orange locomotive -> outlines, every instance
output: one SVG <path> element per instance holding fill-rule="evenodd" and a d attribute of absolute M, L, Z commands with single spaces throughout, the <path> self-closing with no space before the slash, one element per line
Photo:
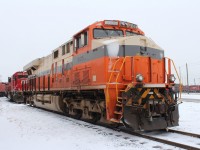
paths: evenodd
<path fill-rule="evenodd" d="M 164 51 L 154 42 L 145 36 L 143 31 L 140 30 L 137 25 L 123 21 L 113 20 L 104 20 L 90 25 L 81 31 L 74 35 L 72 39 L 58 47 L 49 55 L 35 60 L 24 66 L 24 71 L 27 71 L 29 77 L 28 81 L 24 81 L 22 86 L 27 103 L 39 107 L 59 112 L 64 112 L 66 115 L 95 122 L 101 122 L 111 124 L 122 124 L 135 130 L 146 130 L 163 129 L 172 126 L 178 125 L 179 116 L 178 112 L 177 95 L 173 90 L 175 77 L 171 72 L 171 60 L 164 57 Z"/>

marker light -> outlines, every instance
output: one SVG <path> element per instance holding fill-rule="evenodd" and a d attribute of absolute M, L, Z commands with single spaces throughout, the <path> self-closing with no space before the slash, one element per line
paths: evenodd
<path fill-rule="evenodd" d="M 173 83 L 173 81 L 174 83 L 176 79 L 174 75 L 173 74 L 169 76 L 169 81 Z"/>
<path fill-rule="evenodd" d="M 137 74 L 136 76 L 136 80 L 137 82 L 141 82 L 145 79 L 144 78 L 141 74 Z"/>

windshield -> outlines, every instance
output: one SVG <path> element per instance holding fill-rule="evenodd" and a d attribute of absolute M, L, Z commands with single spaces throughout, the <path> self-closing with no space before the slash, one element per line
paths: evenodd
<path fill-rule="evenodd" d="M 110 37 L 123 36 L 123 31 L 121 30 L 107 29 L 94 29 L 94 38 L 99 38 Z"/>
<path fill-rule="evenodd" d="M 140 34 L 134 33 L 136 32 L 126 31 L 126 36 L 129 36 L 138 35 Z"/>

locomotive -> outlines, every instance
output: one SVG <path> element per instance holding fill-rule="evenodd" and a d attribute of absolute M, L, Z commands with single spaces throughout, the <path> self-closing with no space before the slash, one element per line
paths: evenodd
<path fill-rule="evenodd" d="M 6 89 L 7 83 L 4 82 L 0 82 L 0 97 L 2 97 L 6 96 Z"/>
<path fill-rule="evenodd" d="M 105 123 L 111 125 L 122 125 L 130 128 L 133 130 L 149 130 L 164 129 L 173 126 L 177 126 L 179 122 L 178 99 L 176 92 L 173 89 L 175 80 L 175 76 L 172 72 L 172 68 L 174 64 L 171 59 L 164 57 L 164 50 L 149 38 L 145 36 L 144 32 L 135 24 L 118 20 L 106 20 L 93 23 L 74 35 L 72 38 L 55 49 L 47 56 L 36 59 L 24 66 L 23 70 L 27 72 L 28 76 L 27 80 L 22 81 L 22 85 L 23 97 L 27 104 L 38 107 L 54 111 L 63 113 L 68 116 L 93 122 Z"/>
<path fill-rule="evenodd" d="M 200 91 L 200 85 L 192 85 L 188 86 L 186 85 L 184 86 L 183 87 L 183 92 L 188 93 L 199 93 Z"/>
<path fill-rule="evenodd" d="M 16 102 L 17 103 L 24 103 L 24 98 L 22 90 L 22 82 L 26 80 L 27 80 L 28 76 L 29 75 L 25 72 L 21 71 L 21 72 L 19 71 L 17 72 L 15 72 L 12 76 L 8 78 L 7 93 L 8 94 L 6 94 L 8 98 L 12 101 Z"/>

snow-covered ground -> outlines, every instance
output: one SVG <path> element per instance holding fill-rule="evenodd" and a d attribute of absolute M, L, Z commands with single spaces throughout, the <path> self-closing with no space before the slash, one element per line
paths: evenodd
<path fill-rule="evenodd" d="M 179 118 L 180 123 L 178 127 L 174 127 L 174 129 L 195 133 L 200 134 L 200 103 L 195 103 L 198 101 L 200 101 L 200 94 L 184 94 L 182 95 L 183 101 L 183 103 L 179 105 L 179 110 L 180 120 Z M 191 100 L 195 99 L 194 100 L 196 101 L 189 101 Z"/>
<path fill-rule="evenodd" d="M 193 99 L 200 100 L 200 93 L 192 93 L 186 94 L 188 93 L 182 93 L 181 98 L 186 99 Z"/>
<path fill-rule="evenodd" d="M 151 149 L 179 149 L 174 147 L 160 143 L 141 138 L 127 134 L 122 132 L 118 132 L 113 130 L 98 126 L 93 125 L 88 123 L 76 120 L 57 114 L 39 109 L 31 107 L 21 104 L 17 104 L 8 102 L 6 98 L 0 98 L 0 150 L 33 150 L 38 149 L 36 150 L 44 149 L 53 150 L 57 149 L 62 150 L 69 150 L 73 149 L 78 150 L 100 150 L 105 149 L 114 150 Z M 180 104 L 180 126 L 174 128 L 177 129 L 200 134 L 200 115 L 199 117 L 200 109 L 200 103 L 186 102 Z"/>
<path fill-rule="evenodd" d="M 59 149 L 60 150 L 103 150 L 105 149 L 114 150 L 151 149 L 177 149 L 177 148 L 134 136 L 102 127 L 93 125 L 88 123 L 76 120 L 57 114 L 39 109 L 34 108 L 21 104 L 17 104 L 8 102 L 6 98 L 0 98 L 0 150 L 38 150 L 42 149 L 55 150 Z"/>

